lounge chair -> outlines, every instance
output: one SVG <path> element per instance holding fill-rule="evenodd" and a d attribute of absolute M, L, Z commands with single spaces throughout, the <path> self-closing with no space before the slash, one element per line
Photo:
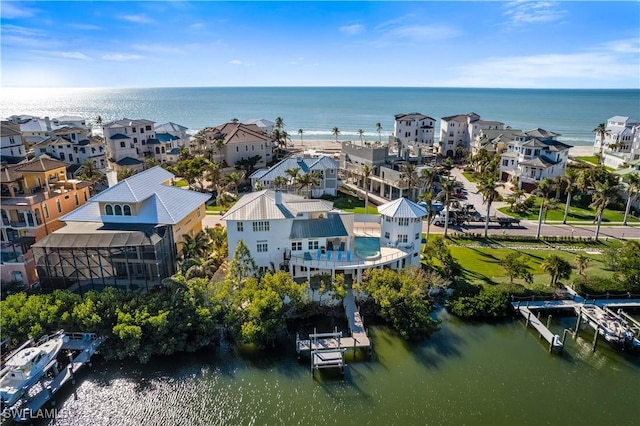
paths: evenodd
<path fill-rule="evenodd" d="M 318 248 L 317 255 L 317 260 L 320 260 L 322 257 L 322 251 L 319 249 Z"/>
<path fill-rule="evenodd" d="M 327 251 L 326 258 L 326 260 L 331 260 L 332 255 L 332 251 Z"/>
<path fill-rule="evenodd" d="M 312 260 L 312 258 L 310 252 L 304 252 L 304 260 Z"/>
<path fill-rule="evenodd" d="M 338 251 L 337 254 L 337 259 L 338 261 L 342 261 L 343 252 L 342 251 Z"/>
<path fill-rule="evenodd" d="M 351 253 L 352 252 L 348 251 L 346 253 L 346 259 L 347 261 L 351 261 Z"/>

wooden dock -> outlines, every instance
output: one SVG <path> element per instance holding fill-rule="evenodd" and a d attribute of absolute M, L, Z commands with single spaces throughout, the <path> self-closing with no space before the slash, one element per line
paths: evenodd
<path fill-rule="evenodd" d="M 34 420 L 27 416 L 31 413 L 37 413 L 46 404 L 51 401 L 52 405 L 55 405 L 54 395 L 68 382 L 75 384 L 75 375 L 80 368 L 87 364 L 91 365 L 91 358 L 95 353 L 104 340 L 103 336 L 98 336 L 92 333 L 66 333 L 68 340 L 63 343 L 61 350 L 65 350 L 70 351 L 70 363 L 59 372 L 57 368 L 57 360 L 53 360 L 43 371 L 43 377 L 49 371 L 53 369 L 55 376 L 51 382 L 47 383 L 42 383 L 42 389 L 36 394 L 30 397 L 28 393 L 29 389 L 25 389 L 25 399 L 14 419 L 15 423 L 22 422 L 30 422 Z"/>
<path fill-rule="evenodd" d="M 559 335 L 552 333 L 549 329 L 549 318 L 546 325 L 542 323 L 540 319 L 535 315 L 529 307 L 524 306 L 520 306 L 520 304 L 513 304 L 514 308 L 526 319 L 526 326 L 530 325 L 534 329 L 539 332 L 540 337 L 547 341 L 549 344 L 549 352 L 561 353 L 563 351 L 564 343 L 564 337 L 562 340 Z"/>
<path fill-rule="evenodd" d="M 296 350 L 299 358 L 302 352 L 310 352 L 312 377 L 316 370 L 324 368 L 339 368 L 343 377 L 346 364 L 344 357 L 345 353 L 348 349 L 353 349 L 354 353 L 360 348 L 368 351 L 370 357 L 372 353 L 371 346 L 371 342 L 367 334 L 360 314 L 355 303 L 355 296 L 350 288 L 344 300 L 345 313 L 348 321 L 351 337 L 345 337 L 335 328 L 334 332 L 326 333 L 317 333 L 314 328 L 314 333 L 310 334 L 308 340 L 301 340 L 298 334 L 296 337 Z"/>
<path fill-rule="evenodd" d="M 616 346 L 621 349 L 625 349 L 640 350 L 640 342 L 623 317 L 609 308 L 590 304 L 580 305 L 574 308 L 577 316 L 576 332 L 579 329 L 581 321 L 586 322 L 590 327 L 594 329 L 593 350 L 595 352 L 599 336 L 602 336 L 607 342 Z"/>

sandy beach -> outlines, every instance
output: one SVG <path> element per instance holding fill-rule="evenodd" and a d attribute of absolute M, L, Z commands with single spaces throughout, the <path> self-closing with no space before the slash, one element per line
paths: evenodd
<path fill-rule="evenodd" d="M 294 150 L 325 152 L 335 153 L 340 151 L 343 141 L 339 140 L 337 143 L 335 139 L 317 140 L 313 139 L 305 140 L 301 142 L 299 138 L 292 138 L 291 142 L 288 143 L 293 146 Z M 570 148 L 569 155 L 573 157 L 584 156 L 589 156 L 593 155 L 593 146 L 575 146 Z M 367 140 L 364 142 L 379 142 L 377 140 Z M 354 143 L 360 143 L 360 140 L 355 140 Z"/>

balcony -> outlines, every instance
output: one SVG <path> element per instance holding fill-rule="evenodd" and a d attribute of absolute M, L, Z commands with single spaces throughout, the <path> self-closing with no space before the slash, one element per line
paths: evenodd
<path fill-rule="evenodd" d="M 307 252 L 307 254 L 298 254 L 292 255 L 289 261 L 290 265 L 304 266 L 309 268 L 326 269 L 350 269 L 369 268 L 384 265 L 401 259 L 411 255 L 411 248 L 410 244 L 406 247 L 380 247 L 380 255 L 374 258 L 363 258 L 353 253 L 347 261 L 346 252 L 342 252 L 342 256 L 338 259 L 338 251 L 331 252 L 331 256 L 327 256 L 327 253 L 323 254 L 318 259 L 317 252 Z"/>

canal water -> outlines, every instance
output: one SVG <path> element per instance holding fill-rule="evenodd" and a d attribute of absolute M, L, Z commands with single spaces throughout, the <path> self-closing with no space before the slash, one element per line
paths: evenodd
<path fill-rule="evenodd" d="M 595 353 L 591 352 L 592 333 L 587 329 L 576 342 L 569 338 L 564 356 L 548 355 L 546 344 L 520 320 L 494 325 L 464 323 L 440 310 L 436 314 L 442 322 L 440 330 L 428 341 L 419 345 L 406 344 L 385 326 L 371 326 L 375 355 L 371 361 L 349 362 L 344 382 L 337 373 L 324 370 L 312 380 L 307 357 L 297 361 L 293 343 L 276 351 L 239 351 L 222 346 L 191 354 L 155 359 L 145 366 L 130 362 L 97 362 L 82 374 L 74 393 L 67 389 L 59 406 L 57 425 L 179 425 L 290 425 L 294 424 L 387 425 L 418 425 L 429 424 L 462 425 L 550 424 L 555 425 L 639 425 L 640 379 L 640 357 L 618 352 L 602 342 Z M 573 318 L 562 318 L 552 323 L 556 332 L 573 325 Z"/>

